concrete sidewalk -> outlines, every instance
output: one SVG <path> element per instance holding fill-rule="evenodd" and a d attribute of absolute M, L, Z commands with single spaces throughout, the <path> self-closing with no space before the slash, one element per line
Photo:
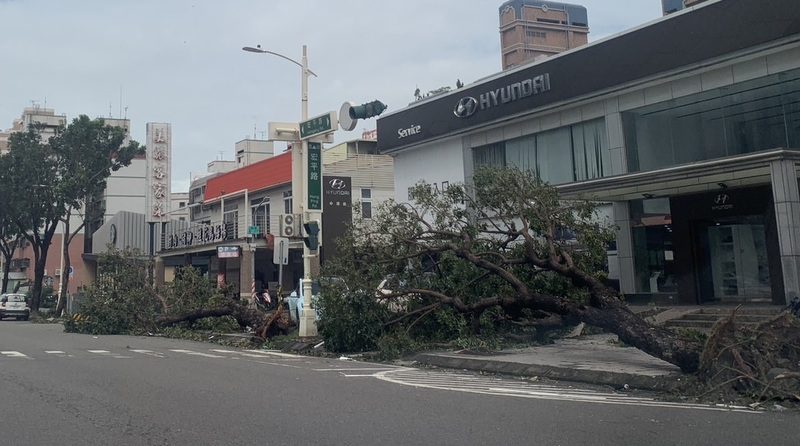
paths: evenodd
<path fill-rule="evenodd" d="M 603 334 L 560 340 L 553 344 L 484 354 L 469 351 L 447 352 L 429 352 L 417 354 L 413 359 L 423 364 L 445 368 L 470 370 L 524 376 L 537 376 L 551 379 L 603 384 L 621 388 L 627 385 L 634 388 L 656 390 L 669 390 L 677 385 L 682 374 L 678 367 L 648 355 L 635 348 L 620 346 L 615 335 Z"/>

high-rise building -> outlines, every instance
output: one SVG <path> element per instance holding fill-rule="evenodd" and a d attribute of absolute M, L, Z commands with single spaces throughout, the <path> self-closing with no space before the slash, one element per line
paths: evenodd
<path fill-rule="evenodd" d="M 587 44 L 589 31 L 587 10 L 584 6 L 556 2 L 537 0 L 510 0 L 503 3 L 499 9 L 502 62 L 503 70 L 511 68 Z"/>
<path fill-rule="evenodd" d="M 701 3 L 706 0 L 662 0 L 662 7 L 663 15 L 670 14 L 691 6 Z"/>

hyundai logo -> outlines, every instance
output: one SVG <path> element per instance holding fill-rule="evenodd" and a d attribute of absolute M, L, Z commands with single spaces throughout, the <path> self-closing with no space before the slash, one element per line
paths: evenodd
<path fill-rule="evenodd" d="M 337 178 L 329 181 L 329 185 L 332 190 L 341 190 L 346 188 L 346 185 L 344 180 Z"/>
<path fill-rule="evenodd" d="M 473 97 L 464 97 L 459 100 L 455 107 L 454 112 L 455 116 L 461 118 L 467 118 L 473 115 L 477 111 L 478 107 L 478 101 Z"/>

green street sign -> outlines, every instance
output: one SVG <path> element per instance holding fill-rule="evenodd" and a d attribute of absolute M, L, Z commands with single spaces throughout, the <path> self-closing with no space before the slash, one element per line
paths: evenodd
<path fill-rule="evenodd" d="M 307 186 L 308 194 L 308 210 L 322 210 L 322 168 L 321 143 L 308 142 L 308 158 L 307 162 L 308 170 Z"/>
<path fill-rule="evenodd" d="M 260 228 L 257 226 L 249 226 L 248 230 L 248 234 L 256 236 L 260 234 Z"/>
<path fill-rule="evenodd" d="M 338 124 L 335 112 L 330 112 L 323 115 L 315 117 L 299 123 L 300 135 L 300 139 L 306 139 L 323 134 L 333 132 Z"/>

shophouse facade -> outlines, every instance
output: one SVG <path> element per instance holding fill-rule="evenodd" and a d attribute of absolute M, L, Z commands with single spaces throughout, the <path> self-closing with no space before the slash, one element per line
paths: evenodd
<path fill-rule="evenodd" d="M 398 200 L 407 200 L 406 190 L 422 179 L 443 189 L 454 183 L 469 183 L 476 167 L 503 166 L 531 170 L 558 188 L 564 198 L 591 198 L 618 232 L 611 251 L 609 273 L 619 280 L 620 291 L 633 301 L 685 304 L 764 302 L 782 305 L 800 294 L 800 194 L 798 190 L 797 163 L 800 159 L 800 4 L 794 0 L 709 0 L 694 8 L 678 12 L 638 28 L 534 64 L 510 70 L 384 116 L 378 120 L 379 151 L 395 158 L 395 189 Z"/>
<path fill-rule="evenodd" d="M 156 277 L 170 280 L 181 267 L 192 266 L 220 284 L 233 284 L 243 298 L 250 297 L 253 289 L 259 291 L 264 288 L 274 289 L 278 288 L 279 266 L 273 263 L 276 236 L 289 236 L 289 260 L 283 271 L 283 290 L 291 290 L 303 273 L 303 253 L 302 230 L 298 220 L 291 232 L 281 231 L 286 222 L 280 216 L 296 212 L 292 187 L 292 153 L 287 151 L 243 167 L 196 180 L 192 183 L 188 203 L 190 223 L 184 227 L 172 222 L 164 223 L 157 250 Z M 355 203 L 367 203 L 370 208 L 394 196 L 392 157 L 377 154 L 375 141 L 358 141 L 344 143 L 323 152 L 323 234 L 321 254 L 323 261 L 334 256 L 334 240 L 354 217 L 352 211 Z"/>

